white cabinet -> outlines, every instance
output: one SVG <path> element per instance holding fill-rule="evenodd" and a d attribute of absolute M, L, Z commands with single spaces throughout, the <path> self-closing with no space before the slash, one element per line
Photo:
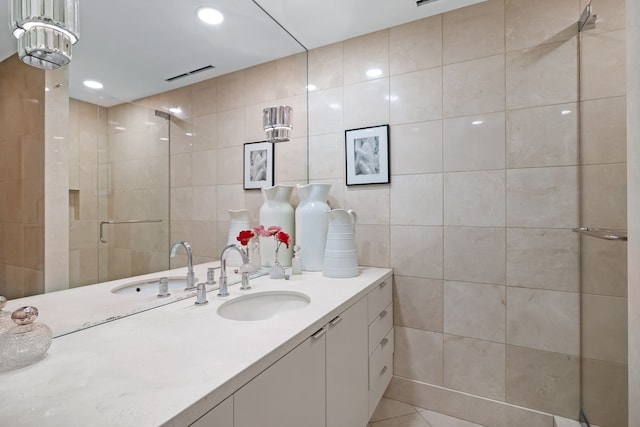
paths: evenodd
<path fill-rule="evenodd" d="M 193 424 L 198 427 L 212 426 L 219 427 L 365 427 L 391 379 L 393 371 L 393 322 L 392 287 L 390 278 L 377 285 L 369 293 L 333 319 L 321 329 L 238 390 L 230 397 Z"/>
<path fill-rule="evenodd" d="M 367 298 L 363 298 L 333 320 L 327 325 L 326 352 L 326 401 L 327 427 L 363 427 L 367 425 L 368 419 L 368 373 L 367 360 L 368 356 L 367 317 Z"/>
<path fill-rule="evenodd" d="M 233 412 L 233 396 L 232 395 L 212 409 L 190 426 L 192 427 L 234 427 Z"/>
<path fill-rule="evenodd" d="M 325 329 L 321 333 L 309 338 L 236 392 L 234 396 L 234 427 L 298 427 L 302 426 L 315 427 L 325 427 Z"/>

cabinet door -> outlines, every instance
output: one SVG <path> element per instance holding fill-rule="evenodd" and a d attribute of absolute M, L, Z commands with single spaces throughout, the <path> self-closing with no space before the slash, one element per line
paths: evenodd
<path fill-rule="evenodd" d="M 327 336 L 326 351 L 327 365 L 326 388 L 327 410 L 327 427 L 363 427 L 367 425 L 368 419 L 368 332 L 367 299 L 363 298 L 329 323 Z"/>
<path fill-rule="evenodd" d="M 192 424 L 191 427 L 209 427 L 213 426 L 218 427 L 233 427 L 233 395 L 219 404 L 208 412 L 202 417 Z"/>
<path fill-rule="evenodd" d="M 239 390 L 234 395 L 234 427 L 325 427 L 325 342 L 324 328 L 321 333 L 314 335 L 301 344 Z"/>

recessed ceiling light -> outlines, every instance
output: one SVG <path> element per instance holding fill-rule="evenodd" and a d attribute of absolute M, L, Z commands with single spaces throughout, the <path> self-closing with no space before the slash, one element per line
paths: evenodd
<path fill-rule="evenodd" d="M 224 19 L 222 13 L 215 9 L 208 7 L 201 7 L 196 10 L 197 17 L 202 21 L 208 24 L 216 25 L 221 23 Z"/>
<path fill-rule="evenodd" d="M 181 108 L 179 107 L 172 107 L 168 109 L 169 111 L 170 112 L 176 114 L 181 114 L 182 112 Z"/>
<path fill-rule="evenodd" d="M 477 121 L 472 121 L 472 124 L 475 125 L 479 125 L 483 123 L 485 123 L 481 120 L 475 120 Z"/>
<path fill-rule="evenodd" d="M 561 113 L 562 115 L 566 115 L 571 113 L 573 111 L 569 110 L 562 110 Z"/>
<path fill-rule="evenodd" d="M 99 82 L 91 80 L 86 80 L 82 83 L 87 87 L 93 89 L 101 89 L 103 88 L 103 84 Z"/>
<path fill-rule="evenodd" d="M 317 86 L 313 84 L 309 84 L 307 87 L 308 92 L 309 91 L 313 91 L 317 90 Z"/>
<path fill-rule="evenodd" d="M 382 74 L 382 70 L 378 69 L 371 69 L 366 72 L 367 77 L 372 77 L 372 78 L 381 76 Z"/>

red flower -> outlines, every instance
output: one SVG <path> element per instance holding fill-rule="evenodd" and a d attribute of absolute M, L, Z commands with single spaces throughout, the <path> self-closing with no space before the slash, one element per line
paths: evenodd
<path fill-rule="evenodd" d="M 249 240 L 256 236 L 251 230 L 241 230 L 239 234 L 236 239 L 240 242 L 241 245 L 246 246 L 248 245 Z"/>
<path fill-rule="evenodd" d="M 289 247 L 290 241 L 290 236 L 286 233 L 282 231 L 278 231 L 275 235 L 276 240 L 278 243 L 278 248 L 283 242 L 288 250 Z"/>

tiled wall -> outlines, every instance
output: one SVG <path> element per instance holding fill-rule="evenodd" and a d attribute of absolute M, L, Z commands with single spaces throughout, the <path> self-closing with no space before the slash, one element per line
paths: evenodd
<path fill-rule="evenodd" d="M 45 72 L 22 64 L 15 54 L 0 63 L 0 269 L 0 294 L 10 299 L 44 292 L 44 156 L 44 140 L 45 124 L 44 120 Z"/>
<path fill-rule="evenodd" d="M 320 89 L 309 96 L 310 180 L 332 182 L 332 203 L 359 211 L 358 248 L 360 263 L 395 268 L 396 376 L 388 393 L 393 397 L 459 416 L 476 417 L 476 422 L 498 425 L 521 415 L 488 405 L 466 404 L 467 396 L 452 390 L 575 418 L 579 407 L 580 303 L 579 238 L 570 230 L 579 224 L 580 153 L 591 158 L 593 169 L 585 168 L 584 181 L 597 176 L 603 166 L 607 178 L 584 196 L 589 205 L 609 181 L 623 176 L 625 157 L 607 158 L 623 151 L 624 111 L 624 48 L 623 1 L 601 1 L 599 11 L 604 25 L 584 42 L 582 88 L 585 101 L 583 125 L 590 127 L 586 149 L 579 150 L 578 45 L 576 23 L 584 4 L 574 0 L 527 2 L 506 0 L 489 0 L 484 3 L 313 50 L 309 55 L 309 81 Z M 391 185 L 344 188 L 343 133 L 345 129 L 391 123 Z M 372 80 L 364 73 L 371 68 L 381 69 L 383 76 Z M 607 196 L 620 203 L 624 188 Z M 602 209 L 597 209 L 589 220 L 600 223 Z"/>

